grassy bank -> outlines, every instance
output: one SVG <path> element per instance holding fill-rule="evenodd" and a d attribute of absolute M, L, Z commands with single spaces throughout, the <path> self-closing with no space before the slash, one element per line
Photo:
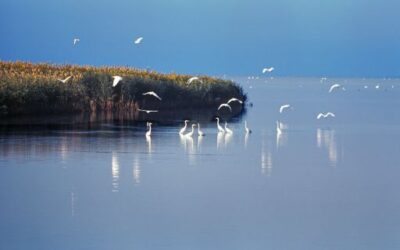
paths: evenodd
<path fill-rule="evenodd" d="M 0 62 L 0 116 L 44 114 L 75 113 L 89 111 L 134 111 L 138 108 L 163 110 L 176 109 L 212 109 L 232 97 L 243 99 L 247 98 L 240 87 L 235 82 L 204 76 L 200 77 L 201 82 L 197 81 L 187 84 L 188 79 L 192 76 L 175 74 L 165 74 L 126 67 L 100 67 L 67 65 L 35 64 L 23 62 Z M 154 91 L 161 97 L 162 102 L 150 96 L 145 96 L 141 94 L 148 91 Z M 123 76 L 123 80 L 114 88 L 112 87 L 113 75 Z M 58 80 L 71 76 L 70 80 L 64 83 Z"/>

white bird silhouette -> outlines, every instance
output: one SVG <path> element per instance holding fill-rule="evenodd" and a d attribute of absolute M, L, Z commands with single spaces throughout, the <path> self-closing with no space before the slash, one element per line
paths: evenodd
<path fill-rule="evenodd" d="M 221 133 L 225 133 L 225 131 L 223 127 L 221 126 L 220 125 L 219 120 L 220 122 L 219 117 L 216 117 L 217 123 L 218 132 Z"/>
<path fill-rule="evenodd" d="M 200 123 L 197 124 L 198 132 L 198 136 L 204 136 L 205 135 L 204 132 L 203 133 L 200 129 Z"/>
<path fill-rule="evenodd" d="M 203 82 L 198 78 L 200 77 L 191 77 L 187 82 L 187 84 L 190 84 L 194 81 L 199 81 L 201 83 Z"/>
<path fill-rule="evenodd" d="M 329 92 L 330 93 L 335 89 L 340 87 L 342 85 L 338 84 L 334 84 L 330 87 Z"/>
<path fill-rule="evenodd" d="M 290 108 L 290 105 L 288 104 L 284 104 L 286 105 L 282 105 L 279 110 L 280 114 L 281 113 L 286 109 Z"/>
<path fill-rule="evenodd" d="M 143 38 L 144 37 L 141 37 L 137 38 L 134 42 L 134 44 L 140 44 L 142 42 Z"/>
<path fill-rule="evenodd" d="M 146 132 L 145 136 L 146 134 L 146 137 L 150 137 L 151 135 L 152 129 L 151 125 L 153 124 L 149 122 L 147 124 L 149 128 L 150 129 Z"/>
<path fill-rule="evenodd" d="M 317 119 L 332 117 L 335 117 L 335 114 L 331 112 L 326 112 L 328 113 L 323 114 L 325 113 L 320 113 L 317 115 Z"/>
<path fill-rule="evenodd" d="M 141 112 L 146 112 L 147 114 L 152 113 L 158 112 L 158 110 L 147 110 L 138 108 L 137 110 Z"/>
<path fill-rule="evenodd" d="M 64 79 L 56 79 L 59 81 L 63 83 L 65 83 L 73 76 L 69 76 Z"/>
<path fill-rule="evenodd" d="M 377 89 L 381 88 L 380 87 L 380 85 L 378 84 L 374 87 Z"/>
<path fill-rule="evenodd" d="M 277 124 L 276 130 L 278 135 L 282 134 L 281 125 L 279 121 L 276 121 L 276 126 Z"/>
<path fill-rule="evenodd" d="M 233 131 L 227 127 L 227 122 L 225 122 L 225 127 L 224 127 L 227 134 L 233 134 Z"/>
<path fill-rule="evenodd" d="M 117 85 L 123 78 L 120 76 L 114 76 L 112 77 L 113 79 L 113 86 L 112 84 L 113 87 L 117 86 Z"/>
<path fill-rule="evenodd" d="M 244 102 L 236 98 L 230 98 L 232 99 L 228 100 L 227 104 L 230 104 L 231 102 L 235 102 L 235 101 L 240 103 L 241 104 Z"/>
<path fill-rule="evenodd" d="M 197 124 L 192 124 L 192 128 L 191 132 L 190 132 L 186 134 L 185 133 L 185 137 L 192 137 L 192 136 L 194 133 L 194 128 L 196 125 Z"/>
<path fill-rule="evenodd" d="M 185 120 L 184 123 L 184 127 L 182 128 L 181 129 L 179 132 L 180 135 L 183 135 L 186 130 L 187 126 L 187 124 L 189 121 L 190 120 Z"/>
<path fill-rule="evenodd" d="M 79 41 L 80 43 L 80 39 L 78 38 L 74 38 L 73 41 L 73 45 L 75 46 Z"/>
<path fill-rule="evenodd" d="M 232 113 L 232 109 L 230 105 L 226 103 L 221 104 L 218 108 L 218 110 L 219 110 L 224 107 L 230 108 L 229 109 Z"/>
<path fill-rule="evenodd" d="M 245 130 L 246 134 L 253 132 L 248 128 L 247 124 L 247 121 L 245 121 Z"/>
<path fill-rule="evenodd" d="M 144 95 L 149 95 L 153 96 L 158 99 L 161 100 L 162 100 L 154 91 L 150 91 L 142 94 L 143 95 L 146 96 Z"/>
<path fill-rule="evenodd" d="M 269 67 L 271 68 L 263 68 L 262 73 L 264 74 L 268 72 L 269 73 L 273 71 L 274 69 L 274 67 Z"/>

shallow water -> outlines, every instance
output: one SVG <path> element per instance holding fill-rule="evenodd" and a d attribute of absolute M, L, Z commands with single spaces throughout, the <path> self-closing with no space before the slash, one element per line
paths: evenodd
<path fill-rule="evenodd" d="M 120 125 L 107 122 L 99 128 L 88 130 L 9 131 L 0 136 L 0 249 L 400 249 L 400 243 L 400 156 L 400 81 L 386 79 L 329 79 L 322 83 L 316 78 L 300 78 L 258 79 L 236 78 L 248 93 L 251 106 L 243 117 L 229 121 L 229 125 L 234 131 L 233 135 L 218 136 L 215 122 L 203 123 L 201 128 L 206 134 L 204 138 L 182 139 L 176 134 L 180 127 L 154 125 L 151 140 L 146 139 L 143 125 Z M 335 112 L 336 118 L 316 120 L 318 112 Z M 346 89 L 327 93 L 332 83 L 340 83 Z M 246 137 L 243 128 L 246 119 L 253 132 Z M 280 114 L 278 110 L 282 104 L 290 104 L 292 109 Z M 282 133 L 277 135 L 276 120 L 281 122 Z"/>

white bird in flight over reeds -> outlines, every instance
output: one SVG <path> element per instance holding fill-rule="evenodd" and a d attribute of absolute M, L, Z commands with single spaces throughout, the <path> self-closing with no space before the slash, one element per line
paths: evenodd
<path fill-rule="evenodd" d="M 342 85 L 338 84 L 334 84 L 330 87 L 329 92 L 330 93 L 337 88 L 338 88 Z"/>
<path fill-rule="evenodd" d="M 162 100 L 161 97 L 159 97 L 154 91 L 150 91 L 142 94 L 144 96 L 148 95 L 153 96 L 161 101 Z"/>
<path fill-rule="evenodd" d="M 230 104 L 231 102 L 235 102 L 235 101 L 240 103 L 241 104 L 244 102 L 236 98 L 230 98 L 232 99 L 228 100 L 227 104 Z"/>
<path fill-rule="evenodd" d="M 140 37 L 136 39 L 135 38 L 134 44 L 140 44 L 142 42 L 143 38 L 144 37 Z"/>
<path fill-rule="evenodd" d="M 114 76 L 112 77 L 113 79 L 113 86 L 112 84 L 113 87 L 117 86 L 117 85 L 123 78 L 120 76 Z"/>
<path fill-rule="evenodd" d="M 280 114 L 281 113 L 286 109 L 289 109 L 291 106 L 288 104 L 284 104 L 286 105 L 282 105 L 279 110 Z"/>
<path fill-rule="evenodd" d="M 194 81 L 199 81 L 201 83 L 203 82 L 198 78 L 200 77 L 191 77 L 187 82 L 187 84 L 190 84 Z"/>
<path fill-rule="evenodd" d="M 151 113 L 160 112 L 157 110 L 147 110 L 138 108 L 137 110 L 141 112 L 146 112 L 147 114 Z"/>
<path fill-rule="evenodd" d="M 224 128 L 227 134 L 233 134 L 233 131 L 227 127 L 227 122 L 225 122 L 225 127 Z"/>
<path fill-rule="evenodd" d="M 331 112 L 326 112 L 328 113 L 323 114 L 325 113 L 320 113 L 317 115 L 317 119 L 332 117 L 335 117 L 335 114 Z"/>
<path fill-rule="evenodd" d="M 219 120 L 220 122 L 219 117 L 216 117 L 217 123 L 218 133 L 225 133 L 225 132 L 224 128 L 220 125 Z"/>
<path fill-rule="evenodd" d="M 73 76 L 69 76 L 64 79 L 56 79 L 59 81 L 63 83 L 65 83 Z"/>
<path fill-rule="evenodd" d="M 187 126 L 187 124 L 189 121 L 190 120 L 185 120 L 184 123 L 184 127 L 182 128 L 181 129 L 179 132 L 180 135 L 183 135 L 186 130 Z"/>
<path fill-rule="evenodd" d="M 75 46 L 79 41 L 80 43 L 80 39 L 78 38 L 74 38 L 73 41 L 73 45 Z"/>
<path fill-rule="evenodd" d="M 270 67 L 268 68 L 263 68 L 262 73 L 264 74 L 268 72 L 269 73 L 273 71 L 274 69 L 274 67 Z"/>
<path fill-rule="evenodd" d="M 218 108 L 218 110 L 222 109 L 224 107 L 228 108 L 232 113 L 232 109 L 230 105 L 226 103 L 221 104 Z"/>

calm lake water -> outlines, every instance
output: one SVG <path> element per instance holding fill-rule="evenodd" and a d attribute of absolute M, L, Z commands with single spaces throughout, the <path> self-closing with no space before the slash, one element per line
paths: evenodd
<path fill-rule="evenodd" d="M 242 117 L 227 121 L 234 132 L 232 136 L 218 136 L 215 121 L 201 124 L 206 136 L 202 138 L 181 139 L 178 135 L 179 126 L 154 125 L 151 140 L 145 140 L 145 125 L 121 125 L 108 122 L 94 129 L 65 129 L 3 132 L 0 137 L 0 249 L 400 249 L 400 81 L 384 79 L 331 79 L 321 82 L 319 78 L 298 78 L 256 79 L 238 78 L 253 104 Z M 320 120 L 316 119 L 318 112 L 333 112 L 337 117 Z M 345 88 L 328 93 L 329 87 L 336 82 Z M 244 130 L 245 119 L 253 132 L 246 137 Z M 293 107 L 280 114 L 279 107 L 285 103 Z M 282 134 L 277 134 L 276 121 L 281 122 Z"/>

